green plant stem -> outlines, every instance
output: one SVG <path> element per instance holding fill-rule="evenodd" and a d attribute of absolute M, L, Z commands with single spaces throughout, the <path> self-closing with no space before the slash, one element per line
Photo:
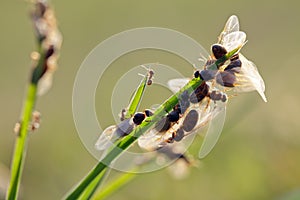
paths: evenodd
<path fill-rule="evenodd" d="M 128 107 L 127 113 L 126 114 L 125 119 L 131 118 L 136 112 L 142 99 L 144 93 L 147 85 L 148 78 L 148 74 L 147 73 L 135 91 L 133 96 Z M 79 198 L 80 199 L 90 199 L 93 195 L 99 186 L 103 181 L 104 177 L 106 176 L 107 168 L 106 169 L 102 171 L 88 187 L 87 187 Z"/>
<path fill-rule="evenodd" d="M 108 168 L 104 169 L 90 184 L 84 191 L 78 199 L 82 200 L 89 199 L 91 198 L 97 189 L 100 184 L 101 184 L 104 179 L 105 175 L 106 176 L 108 169 Z"/>
<path fill-rule="evenodd" d="M 146 75 L 139 85 L 135 92 L 133 97 L 130 102 L 130 104 L 128 108 L 128 110 L 126 114 L 125 118 L 131 118 L 136 112 L 138 108 L 142 98 L 147 85 L 148 77 L 148 75 Z"/>
<path fill-rule="evenodd" d="M 23 109 L 21 121 L 21 125 L 20 130 L 17 136 L 15 144 L 15 148 L 12 162 L 11 173 L 11 178 L 7 194 L 7 199 L 9 200 L 13 200 L 17 198 L 17 196 L 19 188 L 21 176 L 25 158 L 27 143 L 28 133 L 28 129 L 31 119 L 32 114 L 36 100 L 37 85 L 33 84 L 30 84 L 27 90 L 27 95 Z"/>
<path fill-rule="evenodd" d="M 152 116 L 147 118 L 136 128 L 128 135 L 123 139 L 116 144 L 108 153 L 81 182 L 66 198 L 66 199 L 70 200 L 77 199 L 81 194 L 88 186 L 98 175 L 100 173 L 115 159 L 126 149 L 140 136 L 154 125 L 154 123 L 158 121 L 161 117 L 165 115 L 165 113 L 171 111 L 178 102 L 178 96 L 184 91 L 192 91 L 198 87 L 202 82 L 202 80 L 198 78 L 194 78 L 184 87 L 177 93 L 172 96 L 159 107 Z"/>
<path fill-rule="evenodd" d="M 122 187 L 138 175 L 133 171 L 134 172 L 127 173 L 126 173 L 122 175 L 116 179 L 112 181 L 112 183 L 103 188 L 99 193 L 95 194 L 96 195 L 92 198 L 96 200 L 100 200 L 104 199 Z"/>
<path fill-rule="evenodd" d="M 109 166 L 111 162 L 115 159 L 126 149 L 137 140 L 137 138 L 147 131 L 149 129 L 160 119 L 166 114 L 164 113 L 171 111 L 178 102 L 178 98 L 177 97 L 181 95 L 184 91 L 188 91 L 190 93 L 196 89 L 203 81 L 199 78 L 194 78 L 188 83 L 178 92 L 165 101 L 155 112 L 152 116 L 148 117 L 137 127 L 128 135 L 121 140 L 122 141 L 117 141 L 115 145 L 107 154 L 88 174 L 74 189 L 74 190 L 70 192 L 66 198 L 68 200 L 78 199 L 85 190 L 98 175 Z M 225 55 L 218 59 L 215 63 L 207 68 L 216 68 L 217 70 L 217 65 L 227 60 L 241 49 L 242 45 L 229 52 Z"/>

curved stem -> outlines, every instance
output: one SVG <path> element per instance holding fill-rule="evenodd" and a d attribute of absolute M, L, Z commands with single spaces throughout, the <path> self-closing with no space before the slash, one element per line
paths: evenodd
<path fill-rule="evenodd" d="M 148 74 L 146 74 L 135 91 L 135 92 L 132 98 L 128 107 L 128 109 L 125 116 L 125 119 L 131 118 L 136 112 L 139 106 L 147 86 L 147 83 L 149 78 Z M 82 194 L 80 195 L 79 199 L 90 199 L 94 194 L 97 189 L 107 175 L 107 168 L 101 172 L 95 179 L 95 180 L 90 183 L 86 188 Z"/>

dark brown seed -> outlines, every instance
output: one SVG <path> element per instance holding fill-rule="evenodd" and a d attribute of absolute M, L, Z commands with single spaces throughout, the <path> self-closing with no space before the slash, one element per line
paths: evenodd
<path fill-rule="evenodd" d="M 182 129 L 187 132 L 189 132 L 196 126 L 198 119 L 199 116 L 197 111 L 195 110 L 191 110 L 186 116 L 183 122 L 183 124 Z"/>
<path fill-rule="evenodd" d="M 225 95 L 223 95 L 221 100 L 222 102 L 226 102 L 227 100 L 227 96 Z"/>
<path fill-rule="evenodd" d="M 214 91 L 212 91 L 209 96 L 210 96 L 211 99 L 215 101 L 219 101 L 226 102 L 227 98 L 227 96 L 220 92 Z"/>
<path fill-rule="evenodd" d="M 225 55 L 227 52 L 227 50 L 222 46 L 218 44 L 216 44 L 212 46 L 212 52 L 215 58 L 218 59 Z"/>
<path fill-rule="evenodd" d="M 193 103 L 197 103 L 203 100 L 208 94 L 209 90 L 209 86 L 204 82 L 191 94 L 190 98 L 190 102 Z"/>
<path fill-rule="evenodd" d="M 214 91 L 213 90 L 210 94 L 210 98 L 213 100 L 218 101 L 216 100 L 221 100 L 222 96 L 222 94 L 218 92 Z"/>
<path fill-rule="evenodd" d="M 217 83 L 223 86 L 228 87 L 234 87 L 235 81 L 236 83 L 236 78 L 233 72 L 227 71 L 222 71 L 224 72 L 220 72 L 217 76 L 216 79 Z"/>

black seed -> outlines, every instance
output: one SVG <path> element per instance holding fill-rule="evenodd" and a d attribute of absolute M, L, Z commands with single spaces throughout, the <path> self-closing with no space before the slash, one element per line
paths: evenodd
<path fill-rule="evenodd" d="M 174 110 L 170 112 L 167 116 L 168 120 L 171 122 L 177 122 L 179 119 L 179 111 L 178 110 Z"/>
<path fill-rule="evenodd" d="M 153 115 L 153 112 L 150 110 L 147 109 L 144 111 L 146 116 L 148 117 Z"/>
<path fill-rule="evenodd" d="M 173 110 L 177 111 L 177 112 L 181 113 L 181 109 L 180 104 L 176 104 L 173 108 Z"/>
<path fill-rule="evenodd" d="M 196 78 L 200 77 L 200 72 L 197 70 L 194 74 L 195 79 Z"/>
<path fill-rule="evenodd" d="M 143 113 L 136 113 L 133 118 L 133 122 L 137 125 L 140 125 L 145 118 L 145 114 Z"/>

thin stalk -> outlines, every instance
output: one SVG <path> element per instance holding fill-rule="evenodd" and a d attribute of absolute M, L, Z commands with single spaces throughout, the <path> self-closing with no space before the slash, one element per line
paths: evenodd
<path fill-rule="evenodd" d="M 146 75 L 145 76 L 135 91 L 133 97 L 132 97 L 126 114 L 125 119 L 131 118 L 135 113 L 137 110 L 139 106 L 146 88 L 149 77 L 150 76 Z M 79 199 L 90 199 L 93 195 L 99 186 L 103 181 L 106 176 L 107 168 L 101 172 L 95 179 L 95 180 L 90 183 L 83 192 Z"/>
<path fill-rule="evenodd" d="M 12 162 L 11 173 L 11 178 L 7 194 L 7 199 L 9 200 L 13 200 L 17 198 L 20 183 L 26 152 L 27 147 L 28 129 L 31 119 L 32 114 L 36 100 L 37 85 L 33 84 L 30 84 L 27 90 L 27 95 L 23 108 L 21 124 L 20 130 L 16 139 L 15 146 L 14 154 Z"/>
<path fill-rule="evenodd" d="M 46 51 L 39 46 L 40 59 L 38 61 L 37 66 L 33 70 L 31 76 L 31 81 L 29 85 L 27 90 L 27 94 L 23 108 L 21 119 L 21 126 L 16 139 L 15 144 L 15 148 L 13 156 L 12 164 L 11 169 L 11 178 L 6 198 L 9 200 L 13 200 L 17 198 L 20 182 L 21 177 L 26 154 L 29 127 L 31 120 L 32 115 L 37 98 L 37 85 L 39 80 L 43 74 L 43 70 L 45 61 L 45 57 Z"/>
<path fill-rule="evenodd" d="M 101 172 L 91 183 L 84 191 L 80 197 L 77 199 L 82 200 L 90 199 L 93 195 L 97 189 L 98 187 L 102 182 L 106 176 L 108 168 L 107 168 Z"/>
<path fill-rule="evenodd" d="M 133 97 L 132 98 L 130 102 L 130 105 L 128 106 L 128 110 L 126 114 L 125 118 L 129 118 L 133 116 L 136 112 L 139 106 L 143 96 L 144 92 L 146 88 L 148 79 L 148 75 L 146 75 L 136 90 Z"/>

